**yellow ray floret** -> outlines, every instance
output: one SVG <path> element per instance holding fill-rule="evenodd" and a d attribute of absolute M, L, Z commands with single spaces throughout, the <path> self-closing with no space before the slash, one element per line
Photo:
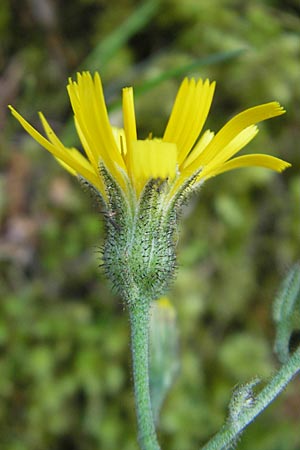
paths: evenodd
<path fill-rule="evenodd" d="M 185 78 L 178 92 L 163 138 L 164 142 L 172 142 L 176 144 L 178 149 L 178 163 L 181 164 L 197 140 L 201 132 L 207 117 L 211 104 L 215 87 L 215 83 L 209 83 L 209 80 L 202 81 L 201 79 L 196 82 L 193 78 L 189 80 Z"/>
<path fill-rule="evenodd" d="M 184 161 L 182 165 L 182 169 L 183 169 L 190 165 L 203 151 L 207 146 L 214 136 L 213 132 L 209 130 L 206 130 L 203 134 L 190 153 L 186 158 Z"/>
<path fill-rule="evenodd" d="M 132 142 L 131 159 L 130 163 L 132 172 L 132 177 L 135 181 L 136 188 L 139 195 L 142 188 L 149 179 L 166 179 L 173 180 L 176 174 L 177 158 L 177 149 L 175 144 L 171 143 L 166 143 L 159 140 L 139 140 Z"/>
<path fill-rule="evenodd" d="M 234 158 L 219 166 L 207 171 L 205 177 L 207 179 L 225 172 L 235 169 L 243 167 L 249 167 L 253 166 L 267 168 L 279 172 L 281 172 L 292 165 L 278 158 L 269 155 L 259 154 L 252 154 L 250 155 L 245 155 L 238 157 Z"/>
<path fill-rule="evenodd" d="M 213 158 L 205 165 L 204 164 L 203 169 L 201 172 L 201 178 L 206 178 L 206 174 L 230 159 L 234 155 L 247 145 L 257 134 L 259 130 L 256 125 L 251 125 L 243 130 L 236 136 Z M 202 157 L 200 155 L 199 159 Z"/>
<path fill-rule="evenodd" d="M 273 102 L 261 105 L 250 108 L 235 116 L 218 132 L 214 138 L 194 162 L 191 168 L 204 166 L 211 161 L 221 152 L 223 153 L 224 149 L 244 130 L 250 126 L 258 123 L 264 120 L 284 114 L 286 112 L 278 102 Z"/>
<path fill-rule="evenodd" d="M 125 164 L 116 144 L 113 134 L 112 128 L 109 122 L 100 76 L 97 72 L 93 79 L 89 72 L 85 72 L 81 74 L 77 74 L 77 82 L 70 80 L 67 87 L 77 125 L 77 130 L 80 129 L 79 135 L 81 139 L 88 157 L 94 159 L 97 167 L 101 161 L 123 187 L 124 182 L 120 173 L 119 169 L 125 170 Z"/>
<path fill-rule="evenodd" d="M 30 125 L 11 105 L 9 107 L 13 115 L 21 124 L 26 131 L 41 145 L 54 155 L 55 157 L 66 165 L 71 173 L 79 174 L 100 189 L 102 183 L 98 176 L 93 169 L 92 165 L 86 160 L 83 165 L 82 155 L 75 149 L 70 149 L 64 146 L 53 133 L 53 140 L 56 138 L 58 142 L 56 145 L 49 141 Z"/>
<path fill-rule="evenodd" d="M 104 184 L 99 171 L 99 164 L 103 164 L 127 195 L 129 182 L 138 197 L 149 179 L 167 180 L 170 186 L 170 195 L 174 194 L 189 177 L 198 172 L 196 183 L 233 169 L 249 166 L 258 166 L 268 168 L 279 172 L 290 166 L 290 164 L 272 156 L 258 154 L 233 157 L 255 137 L 258 131 L 256 124 L 264 120 L 281 115 L 286 111 L 275 101 L 247 109 L 229 120 L 217 134 L 209 130 L 202 132 L 212 102 L 215 86 L 214 82 L 184 78 L 180 87 L 162 139 L 150 138 L 139 141 L 136 126 L 133 92 L 131 87 L 123 89 L 123 115 L 124 129 L 117 129 L 111 126 L 106 107 L 101 80 L 97 72 L 93 78 L 89 72 L 78 73 L 76 81 L 70 79 L 67 88 L 74 115 L 74 121 L 77 132 L 86 156 L 74 148 L 66 148 L 56 135 L 44 116 L 40 112 L 40 118 L 47 138 L 43 136 L 28 123 L 14 108 L 10 107 L 13 115 L 36 141 L 53 154 L 70 173 L 82 176 L 95 186 L 105 196 Z"/>

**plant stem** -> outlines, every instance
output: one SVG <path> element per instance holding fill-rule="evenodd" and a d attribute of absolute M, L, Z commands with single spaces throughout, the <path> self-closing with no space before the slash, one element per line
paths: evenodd
<path fill-rule="evenodd" d="M 300 349 L 298 349 L 289 359 L 287 363 L 283 365 L 271 380 L 270 382 L 257 396 L 252 407 L 244 409 L 236 422 L 228 421 L 223 427 L 201 450 L 221 450 L 228 447 L 231 443 L 233 443 L 246 426 L 247 426 L 278 396 L 300 369 Z"/>
<path fill-rule="evenodd" d="M 149 381 L 149 303 L 145 301 L 141 301 L 137 300 L 129 306 L 131 329 L 131 344 L 133 368 L 134 387 L 139 440 L 140 446 L 142 450 L 160 450 L 156 435 L 151 405 Z"/>

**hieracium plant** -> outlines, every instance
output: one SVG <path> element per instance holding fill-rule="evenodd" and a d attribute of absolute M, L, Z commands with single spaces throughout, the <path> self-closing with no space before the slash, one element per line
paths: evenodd
<path fill-rule="evenodd" d="M 179 89 L 163 137 L 155 137 L 150 133 L 146 139 L 139 139 L 136 126 L 133 91 L 132 87 L 123 89 L 122 103 L 123 113 L 123 129 L 117 129 L 110 124 L 99 73 L 92 76 L 88 71 L 77 75 L 77 81 L 70 79 L 67 88 L 74 114 L 75 126 L 85 154 L 74 148 L 67 148 L 56 135 L 41 112 L 40 117 L 46 137 L 33 128 L 14 108 L 10 107 L 13 115 L 33 138 L 51 153 L 72 174 L 88 187 L 103 205 L 106 229 L 103 251 L 103 264 L 105 272 L 116 291 L 122 298 L 130 317 L 134 386 L 140 446 L 144 450 L 159 449 L 155 428 L 149 384 L 149 324 L 152 304 L 167 292 L 174 277 L 176 266 L 176 243 L 178 239 L 178 225 L 183 207 L 208 179 L 224 172 L 247 166 L 258 166 L 280 172 L 291 165 L 287 162 L 269 155 L 259 154 L 235 155 L 255 137 L 258 131 L 257 123 L 284 114 L 284 110 L 276 101 L 249 108 L 229 120 L 216 134 L 209 130 L 203 131 L 213 98 L 215 83 L 208 80 L 184 79 Z M 234 395 L 231 404 L 231 419 L 216 437 L 204 448 L 225 448 L 258 413 L 282 388 L 282 377 L 277 390 L 273 388 L 271 395 L 252 401 L 255 382 L 251 382 Z M 299 368 L 299 357 L 289 373 L 290 378 Z"/>

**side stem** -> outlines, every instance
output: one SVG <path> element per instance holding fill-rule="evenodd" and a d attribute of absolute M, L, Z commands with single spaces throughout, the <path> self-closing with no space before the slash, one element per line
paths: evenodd
<path fill-rule="evenodd" d="M 278 371 L 269 383 L 257 396 L 253 407 L 249 409 L 245 409 L 239 418 L 238 423 L 232 424 L 234 423 L 228 421 L 224 426 L 201 450 L 220 450 L 228 448 L 228 446 L 234 442 L 239 435 L 255 418 L 259 414 L 279 395 L 291 380 L 300 370 L 300 349 L 298 349 Z"/>
<path fill-rule="evenodd" d="M 129 308 L 131 331 L 131 343 L 134 387 L 138 430 L 139 442 L 142 450 L 160 450 L 156 435 L 151 405 L 149 381 L 149 312 L 150 308 L 148 302 L 136 300 Z"/>

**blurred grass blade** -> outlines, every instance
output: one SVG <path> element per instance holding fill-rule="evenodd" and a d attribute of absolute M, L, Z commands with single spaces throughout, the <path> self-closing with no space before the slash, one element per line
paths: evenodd
<path fill-rule="evenodd" d="M 128 40 L 146 25 L 154 16 L 158 10 L 159 0 L 149 0 L 149 1 L 142 3 L 128 18 L 125 22 L 118 27 L 95 47 L 95 48 L 81 65 L 81 69 L 90 71 L 101 70 L 103 73 L 103 69 L 109 60 L 113 58 L 118 50 L 124 46 Z"/>
<path fill-rule="evenodd" d="M 135 98 L 155 88 L 165 81 L 169 80 L 176 77 L 184 77 L 191 72 L 199 68 L 207 65 L 220 63 L 239 57 L 246 49 L 242 48 L 244 49 L 240 49 L 228 52 L 217 53 L 206 57 L 202 57 L 195 60 L 190 63 L 183 65 L 178 66 L 164 72 L 153 78 L 149 80 L 144 81 L 142 84 L 134 86 L 134 92 Z M 113 111 L 121 106 L 121 99 L 110 104 L 109 111 Z"/>
<path fill-rule="evenodd" d="M 192 71 L 201 67 L 208 65 L 215 64 L 239 57 L 246 49 L 239 49 L 232 51 L 228 52 L 216 53 L 206 57 L 202 57 L 197 59 L 190 63 L 173 68 L 164 72 L 158 76 L 149 80 L 145 82 L 140 86 L 135 87 L 135 96 L 140 95 L 152 89 L 157 86 L 163 82 L 175 77 L 183 77 Z"/>

